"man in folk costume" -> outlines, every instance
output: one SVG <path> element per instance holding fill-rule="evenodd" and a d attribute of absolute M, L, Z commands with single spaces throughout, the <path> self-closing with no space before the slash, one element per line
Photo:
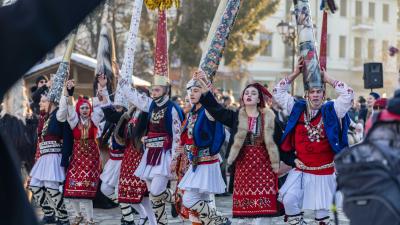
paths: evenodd
<path fill-rule="evenodd" d="M 165 209 L 165 203 L 175 203 L 173 191 L 167 189 L 167 185 L 172 176 L 170 169 L 172 157 L 175 153 L 175 149 L 179 145 L 181 121 L 183 120 L 183 114 L 180 108 L 169 99 L 170 87 L 168 76 L 167 32 L 166 15 L 165 10 L 159 10 L 158 17 L 157 40 L 156 44 L 154 72 L 154 79 L 151 90 L 152 98 L 140 93 L 134 88 L 130 88 L 128 79 L 123 77 L 119 83 L 122 88 L 122 92 L 131 104 L 135 105 L 140 110 L 149 113 L 148 130 L 144 141 L 145 151 L 142 159 L 135 173 L 135 175 L 145 181 L 149 190 L 154 212 L 156 215 L 157 223 L 162 225 L 168 223 L 167 216 Z"/>
<path fill-rule="evenodd" d="M 274 93 L 274 97 L 281 105 L 284 111 L 290 116 L 284 133 L 282 139 L 281 149 L 286 152 L 295 151 L 297 157 L 295 160 L 296 168 L 292 169 L 289 174 L 285 183 L 281 188 L 279 192 L 280 198 L 284 205 L 286 214 L 288 218 L 288 224 L 306 224 L 303 220 L 302 209 L 315 210 L 315 219 L 321 225 L 329 224 L 329 208 L 334 197 L 336 186 L 334 164 L 333 160 L 336 153 L 337 153 L 347 146 L 347 133 L 350 122 L 346 112 L 351 108 L 354 95 L 353 90 L 342 82 L 333 79 L 325 72 L 323 72 L 323 82 L 331 85 L 335 90 L 339 97 L 333 101 L 324 102 L 325 96 L 325 90 L 322 84 L 315 86 L 310 85 L 305 95 L 306 100 L 301 100 L 297 101 L 288 92 L 290 84 L 300 75 L 301 64 L 292 74 L 282 80 L 275 86 Z"/>
<path fill-rule="evenodd" d="M 142 138 L 146 132 L 148 113 L 142 112 L 136 106 L 131 106 L 129 110 L 122 115 L 116 126 L 116 130 L 114 136 L 117 142 L 122 145 L 126 146 L 121 166 L 118 188 L 118 201 L 122 209 L 123 208 L 130 207 L 130 205 L 136 205 L 135 209 L 138 207 L 144 209 L 138 211 L 140 215 L 139 225 L 144 225 L 148 219 L 150 225 L 155 225 L 157 224 L 156 220 L 149 197 L 146 183 L 134 174 L 142 158 L 143 153 L 142 148 Z M 122 216 L 125 224 L 134 224 L 133 215 L 132 210 L 125 210 Z M 149 96 L 149 93 L 147 89 L 141 87 L 137 87 L 137 90 Z"/>
<path fill-rule="evenodd" d="M 40 102 L 40 108 L 42 112 L 46 112 L 46 114 L 40 117 L 38 128 L 38 142 L 40 153 L 39 159 L 36 162 L 30 174 L 31 178 L 30 187 L 33 193 L 34 200 L 41 206 L 46 196 L 45 191 L 50 196 L 49 201 L 55 212 L 57 220 L 57 224 L 61 225 L 65 225 L 69 224 L 68 216 L 64 202 L 64 198 L 62 192 L 62 184 L 65 179 L 65 169 L 68 165 L 68 153 L 72 151 L 72 132 L 67 122 L 59 122 L 56 117 L 61 96 L 65 81 L 68 75 L 69 63 L 76 36 L 76 30 L 70 37 L 65 54 L 56 74 L 51 88 L 47 96 L 43 95 Z"/>
<path fill-rule="evenodd" d="M 184 190 L 183 199 L 183 205 L 197 214 L 202 224 L 231 224 L 228 219 L 217 214 L 215 209 L 209 204 L 209 194 L 220 194 L 225 192 L 226 185 L 223 180 L 220 167 L 219 152 L 225 137 L 224 129 L 223 125 L 212 117 L 199 102 L 202 92 L 202 87 L 199 81 L 191 79 L 186 86 L 190 100 L 193 107 L 186 120 L 182 130 L 181 139 L 182 146 L 179 149 L 187 154 L 190 161 L 190 166 L 182 179 L 179 183 L 178 188 Z M 179 152 L 178 150 L 175 156 L 178 156 Z M 177 162 L 174 157 L 173 162 Z"/>
<path fill-rule="evenodd" d="M 57 119 L 62 122 L 68 121 L 73 133 L 73 139 L 69 141 L 73 142 L 73 148 L 69 155 L 70 157 L 64 189 L 64 197 L 70 199 L 68 201 L 73 208 L 76 214 L 73 224 L 78 224 L 82 222 L 84 218 L 80 210 L 80 204 L 85 208 L 87 217 L 85 223 L 88 224 L 94 224 L 93 217 L 93 204 L 92 199 L 95 197 L 99 182 L 99 178 L 101 170 L 99 149 L 96 140 L 97 130 L 102 119 L 103 115 L 99 107 L 92 109 L 90 101 L 80 96 L 74 108 L 73 101 L 73 94 L 75 85 L 73 80 L 68 80 L 66 86 L 66 90 L 64 93 L 68 96 L 63 96 L 60 102 L 60 108 L 57 112 Z"/>
<path fill-rule="evenodd" d="M 319 63 L 315 49 L 311 15 L 308 1 L 295 1 L 300 37 L 300 52 L 301 58 L 298 65 L 293 73 L 279 82 L 275 87 L 274 92 L 275 99 L 282 106 L 284 111 L 290 116 L 282 138 L 281 149 L 288 152 L 295 151 L 297 159 L 295 159 L 296 168 L 291 170 L 285 183 L 279 191 L 280 199 L 284 205 L 288 224 L 305 224 L 302 213 L 302 209 L 314 210 L 316 222 L 320 225 L 330 224 L 329 208 L 334 197 L 336 188 L 334 161 L 334 156 L 348 145 L 347 135 L 350 122 L 347 112 L 351 108 L 354 95 L 353 90 L 342 82 L 332 79 L 325 70 L 327 61 Z M 287 93 L 289 86 L 303 71 L 303 77 L 306 100 L 295 101 L 294 97 Z M 325 83 L 330 84 L 339 96 L 335 100 L 324 103 L 325 95 Z M 323 60 L 325 44 L 323 41 L 321 51 Z M 322 68 L 322 76 L 321 78 L 320 64 Z M 324 25 L 322 34 L 326 30 Z"/>

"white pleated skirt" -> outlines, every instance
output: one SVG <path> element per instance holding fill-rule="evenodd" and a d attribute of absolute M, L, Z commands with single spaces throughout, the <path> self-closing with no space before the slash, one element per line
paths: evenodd
<path fill-rule="evenodd" d="M 65 171 L 63 167 L 61 167 L 61 164 L 62 154 L 47 154 L 40 156 L 40 157 L 36 162 L 33 167 L 30 173 L 31 177 L 41 181 L 46 181 L 63 182 L 65 179 Z"/>
<path fill-rule="evenodd" d="M 279 196 L 278 200 L 282 202 L 286 194 L 291 194 L 297 196 L 301 200 L 300 204 L 302 205 L 302 210 L 311 210 L 330 209 L 336 189 L 336 176 L 334 173 L 330 175 L 317 175 L 306 173 L 292 169 L 289 174 L 284 184 L 279 191 Z"/>
<path fill-rule="evenodd" d="M 217 163 L 198 165 L 195 171 L 192 170 L 192 164 L 189 168 L 180 182 L 178 186 L 181 190 L 195 191 L 200 193 L 211 194 L 219 194 L 225 192 L 226 185 L 222 177 L 220 166 L 220 162 L 215 162 Z"/>
<path fill-rule="evenodd" d="M 170 167 L 172 159 L 172 155 L 171 150 L 163 151 L 161 154 L 161 159 L 160 164 L 155 166 L 149 165 L 147 165 L 147 158 L 148 150 L 146 149 L 138 166 L 138 167 L 135 172 L 135 176 L 136 176 L 143 180 L 151 180 L 156 176 L 162 176 L 170 178 L 172 178 Z"/>
<path fill-rule="evenodd" d="M 109 185 L 109 186 L 116 187 L 118 184 L 120 173 L 121 166 L 122 160 L 115 160 L 109 159 L 106 163 L 100 176 L 100 178 L 104 184 L 105 183 Z"/>

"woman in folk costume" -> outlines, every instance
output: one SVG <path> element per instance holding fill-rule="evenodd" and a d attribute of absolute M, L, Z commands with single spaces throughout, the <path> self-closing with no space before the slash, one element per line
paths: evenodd
<path fill-rule="evenodd" d="M 89 101 L 80 96 L 74 108 L 73 101 L 73 94 L 75 85 L 73 79 L 66 82 L 66 89 L 65 93 L 67 96 L 62 96 L 60 103 L 60 108 L 57 113 L 57 119 L 61 122 L 67 121 L 72 129 L 73 137 L 73 148 L 71 153 L 64 186 L 64 197 L 69 199 L 69 202 L 72 206 L 76 214 L 72 224 L 80 224 L 84 219 L 80 211 L 80 204 L 86 209 L 86 219 L 85 224 L 94 224 L 93 217 L 93 205 L 92 200 L 95 196 L 99 182 L 99 177 L 101 171 L 99 149 L 96 142 L 97 128 L 103 116 L 100 108 L 98 107 L 93 110 Z"/>
<path fill-rule="evenodd" d="M 272 219 L 267 217 L 272 217 L 276 215 L 278 208 L 277 197 L 278 191 L 277 174 L 279 167 L 279 153 L 276 145 L 273 140 L 274 124 L 275 116 L 273 112 L 266 104 L 266 99 L 272 97 L 270 93 L 259 83 L 249 84 L 244 90 L 241 97 L 241 102 L 242 106 L 238 111 L 234 111 L 224 108 L 217 102 L 212 94 L 208 89 L 205 83 L 202 81 L 204 94 L 199 101 L 207 111 L 218 121 L 231 128 L 232 134 L 230 138 L 231 148 L 227 163 L 231 165 L 235 162 L 235 171 L 233 199 L 233 217 L 238 218 L 237 224 L 249 224 L 253 222 L 256 224 L 272 224 Z M 208 82 L 204 72 L 201 71 L 195 74 L 194 78 Z"/>
<path fill-rule="evenodd" d="M 67 122 L 59 122 L 56 116 L 65 80 L 68 75 L 70 57 L 72 53 L 76 35 L 76 30 L 70 38 L 67 47 L 66 51 L 55 76 L 50 90 L 47 96 L 43 95 L 40 102 L 40 110 L 43 114 L 40 116 L 38 128 L 38 144 L 40 153 L 39 157 L 31 171 L 30 176 L 31 176 L 30 187 L 34 198 L 38 205 L 42 205 L 46 197 L 45 191 L 49 196 L 49 205 L 54 209 L 58 225 L 69 225 L 68 216 L 64 202 L 64 198 L 62 192 L 62 184 L 65 179 L 65 168 L 68 167 L 68 155 L 72 150 L 72 132 Z"/>
<path fill-rule="evenodd" d="M 150 193 L 151 200 L 158 224 L 167 224 L 168 222 L 165 207 L 166 202 L 171 203 L 175 203 L 173 191 L 167 189 L 167 185 L 172 176 L 170 169 L 171 161 L 176 148 L 179 144 L 181 123 L 183 116 L 181 109 L 174 103 L 170 99 L 170 86 L 168 78 L 167 30 L 166 15 L 165 10 L 159 10 L 158 17 L 157 37 L 155 55 L 154 74 L 154 80 L 151 92 L 152 98 L 140 93 L 134 88 L 130 88 L 133 63 L 123 65 L 121 75 L 122 78 L 119 83 L 120 93 L 132 104 L 142 111 L 149 113 L 148 130 L 144 141 L 145 151 L 135 174 L 139 178 L 146 181 L 147 187 Z M 128 60 L 134 56 L 134 45 L 127 45 L 131 47 L 131 51 L 126 52 L 130 54 L 124 58 Z"/>
<path fill-rule="evenodd" d="M 181 142 L 183 145 L 183 151 L 187 154 L 190 161 L 190 166 L 182 179 L 179 183 L 178 188 L 184 190 L 183 199 L 183 205 L 198 215 L 202 224 L 231 224 L 227 218 L 217 215 L 215 208 L 209 204 L 209 195 L 224 193 L 226 186 L 221 175 L 219 155 L 219 151 L 225 138 L 223 125 L 215 120 L 205 109 L 199 102 L 201 95 L 201 83 L 196 80 L 192 80 L 187 83 L 187 88 L 190 98 L 191 103 L 193 107 L 184 124 L 181 136 Z"/>
<path fill-rule="evenodd" d="M 157 223 L 148 194 L 146 183 L 135 175 L 134 174 L 139 164 L 143 154 L 142 147 L 142 143 L 141 138 L 145 135 L 146 130 L 148 114 L 141 111 L 134 106 L 131 106 L 129 110 L 122 115 L 116 127 L 115 136 L 116 143 L 126 146 L 121 166 L 118 189 L 118 201 L 122 209 L 127 209 L 122 212 L 122 214 L 125 224 L 134 224 L 133 215 L 130 205 L 139 205 L 143 210 L 139 210 L 140 216 L 139 224 L 144 225 L 148 219 L 151 225 L 156 225 Z M 149 92 L 144 88 L 137 87 L 137 89 L 149 96 Z M 141 213 L 144 209 L 145 214 Z"/>

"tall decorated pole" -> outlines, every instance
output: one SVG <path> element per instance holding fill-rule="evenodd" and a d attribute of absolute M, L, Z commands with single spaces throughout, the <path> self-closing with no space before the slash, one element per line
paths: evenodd
<path fill-rule="evenodd" d="M 58 104 L 60 100 L 64 86 L 65 81 L 67 80 L 69 76 L 70 62 L 71 57 L 73 49 L 74 49 L 77 31 L 77 29 L 75 29 L 70 36 L 64 55 L 62 60 L 55 75 L 54 76 L 51 87 L 49 91 L 48 96 L 49 100 L 53 103 Z"/>
<path fill-rule="evenodd" d="M 212 38 L 209 44 L 207 52 L 203 56 L 200 67 L 206 74 L 211 82 L 212 81 L 218 69 L 220 62 L 222 58 L 225 47 L 234 24 L 238 14 L 241 2 L 241 0 L 229 0 L 227 4 L 226 1 L 222 0 L 216 14 L 212 25 L 210 30 L 213 34 Z M 221 8 L 226 5 L 225 9 L 221 17 Z M 215 26 L 217 20 L 219 25 L 213 29 Z"/>
<path fill-rule="evenodd" d="M 170 82 L 169 80 L 168 59 L 168 51 L 167 28 L 167 23 L 166 10 L 170 8 L 174 5 L 179 8 L 180 0 L 145 0 L 146 6 L 151 10 L 158 10 L 158 16 L 156 36 L 156 46 L 154 58 L 154 70 L 153 85 L 169 86 Z"/>
<path fill-rule="evenodd" d="M 313 88 L 319 88 L 323 89 L 324 87 L 322 79 L 318 56 L 317 54 L 315 42 L 315 34 L 314 34 L 312 18 L 311 17 L 310 4 L 309 0 L 293 0 L 297 25 L 299 54 L 304 58 L 303 76 L 304 90 L 307 91 Z"/>
<path fill-rule="evenodd" d="M 323 12 L 323 17 L 321 34 L 320 53 L 319 57 L 320 61 L 320 68 L 326 70 L 327 64 L 327 40 L 328 20 L 328 11 L 329 11 L 334 14 L 337 9 L 336 5 L 334 1 L 335 0 L 321 0 L 321 3 L 320 8 Z"/>
<path fill-rule="evenodd" d="M 115 67 L 117 62 L 116 60 L 114 32 L 110 24 L 106 23 L 102 25 L 99 40 L 97 54 L 97 66 L 95 72 L 96 76 L 101 75 L 105 75 L 108 81 L 107 85 L 107 89 L 109 94 L 113 93 L 113 90 L 115 90 L 115 84 L 117 79 L 116 76 L 117 72 Z M 97 83 L 96 80 L 93 89 L 95 97 L 97 94 Z"/>
<path fill-rule="evenodd" d="M 140 20 L 143 3 L 143 0 L 135 0 L 134 2 L 132 15 L 129 33 L 128 34 L 128 38 L 125 46 L 125 50 L 123 62 L 121 69 L 120 79 L 128 80 L 128 85 L 133 83 L 132 79 L 134 62 L 134 58 L 136 50 L 137 35 L 138 35 Z M 120 87 L 121 83 L 119 81 L 116 91 L 114 103 L 121 105 L 126 106 L 129 104 L 128 103 L 122 92 L 122 87 Z"/>

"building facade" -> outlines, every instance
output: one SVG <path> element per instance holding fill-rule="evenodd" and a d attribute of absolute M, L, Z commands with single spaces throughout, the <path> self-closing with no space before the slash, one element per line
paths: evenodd
<path fill-rule="evenodd" d="M 336 0 L 339 10 L 334 14 L 329 14 L 328 23 L 327 69 L 330 75 L 347 83 L 355 89 L 358 95 L 366 95 L 371 91 L 364 89 L 363 72 L 363 64 L 369 62 L 383 62 L 383 70 L 384 88 L 374 90 L 390 98 L 397 85 L 400 56 L 390 57 L 388 50 L 390 46 L 400 47 L 400 28 L 397 15 L 398 5 L 397 0 Z M 270 87 L 292 70 L 292 47 L 285 45 L 276 27 L 281 20 L 295 22 L 291 13 L 293 6 L 293 0 L 281 0 L 279 8 L 275 14 L 265 20 L 262 24 L 262 31 L 258 36 L 259 43 L 268 42 L 268 47 L 252 62 L 243 67 L 244 76 L 230 75 L 229 68 L 221 66 L 221 71 L 231 79 L 221 79 L 220 85 L 228 89 L 233 89 L 235 94 L 239 95 L 238 90 L 241 90 L 246 83 L 256 81 L 266 84 Z M 313 22 L 317 25 L 316 36 L 319 42 L 321 33 L 322 13 L 319 8 L 319 0 L 310 0 L 311 4 Z M 295 85 L 295 94 L 303 95 L 303 87 L 301 79 Z M 333 89 L 328 89 L 328 96 L 334 97 Z M 231 84 L 234 79 L 242 79 L 238 84 Z"/>

